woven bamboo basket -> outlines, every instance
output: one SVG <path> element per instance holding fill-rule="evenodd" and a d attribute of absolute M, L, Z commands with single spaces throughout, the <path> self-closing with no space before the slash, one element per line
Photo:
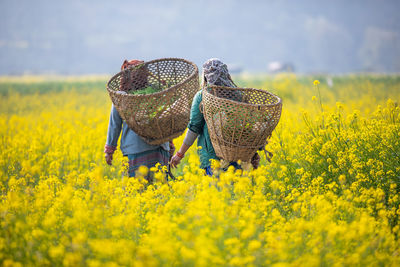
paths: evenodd
<path fill-rule="evenodd" d="M 240 160 L 248 163 L 257 150 L 264 147 L 278 123 L 280 119 L 282 107 L 282 102 L 280 98 L 273 94 L 264 90 L 248 88 L 234 88 L 218 86 L 210 86 L 202 89 L 202 101 L 204 117 L 206 121 L 212 143 L 217 156 L 229 162 Z"/>
<path fill-rule="evenodd" d="M 132 129 L 148 143 L 154 145 L 158 145 L 177 137 L 181 135 L 186 128 L 189 121 L 191 105 L 194 95 L 199 89 L 199 75 L 197 65 L 184 59 L 172 58 L 165 58 L 149 61 L 137 66 L 126 69 L 113 76 L 106 85 L 112 102 L 122 118 L 127 124 Z M 133 90 L 140 90 L 145 88 L 150 85 L 156 87 L 160 91 L 149 94 L 131 94 Z"/>

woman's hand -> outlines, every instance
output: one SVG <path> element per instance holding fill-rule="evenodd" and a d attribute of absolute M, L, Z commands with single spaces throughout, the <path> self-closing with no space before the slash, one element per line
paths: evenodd
<path fill-rule="evenodd" d="M 170 161 L 170 165 L 172 168 L 176 168 L 177 166 L 184 157 L 184 156 L 186 152 L 189 148 L 191 146 L 187 146 L 184 142 L 180 148 L 171 159 Z"/>
<path fill-rule="evenodd" d="M 251 163 L 254 169 L 257 169 L 259 165 L 260 161 L 260 157 L 258 153 L 256 152 L 253 156 L 251 160 Z"/>
<path fill-rule="evenodd" d="M 109 153 L 105 153 L 105 159 L 107 163 L 107 164 L 111 166 L 112 165 L 113 155 L 114 154 Z"/>
<path fill-rule="evenodd" d="M 176 154 L 171 158 L 170 163 L 170 164 L 172 168 L 176 168 L 178 164 L 179 164 L 183 157 L 178 156 L 178 154 Z"/>

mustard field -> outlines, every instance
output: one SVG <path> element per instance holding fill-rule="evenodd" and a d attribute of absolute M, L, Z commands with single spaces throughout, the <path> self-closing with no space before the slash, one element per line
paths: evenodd
<path fill-rule="evenodd" d="M 166 181 L 163 168 L 154 168 L 156 183 L 148 186 L 140 173 L 134 179 L 126 176 L 126 160 L 118 149 L 111 167 L 106 164 L 103 153 L 111 103 L 105 87 L 108 77 L 64 78 L 28 77 L 0 78 L 0 188 L 1 194 L 0 217 L 0 263 L 4 266 L 400 266 L 400 76 L 366 75 L 328 76 L 295 76 L 288 73 L 274 76 L 237 76 L 232 78 L 241 86 L 265 89 L 281 97 L 283 101 L 282 118 L 265 148 L 274 154 L 270 164 L 261 152 L 261 165 L 257 170 L 218 171 L 219 162 L 213 162 L 218 177 L 205 176 L 199 165 L 196 146 L 192 146 L 178 168 L 172 171 L 177 179 Z M 178 149 L 183 141 L 182 135 L 173 141 Z"/>

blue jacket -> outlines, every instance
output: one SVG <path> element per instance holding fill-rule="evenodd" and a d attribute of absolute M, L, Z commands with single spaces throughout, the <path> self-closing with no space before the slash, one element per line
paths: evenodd
<path fill-rule="evenodd" d="M 120 135 L 122 128 L 122 133 L 120 143 L 120 147 L 123 154 L 125 156 L 129 154 L 134 154 L 139 153 L 150 150 L 155 150 L 161 146 L 164 150 L 169 151 L 169 142 L 166 142 L 161 145 L 149 145 L 139 136 L 135 132 L 129 128 L 127 124 L 123 122 L 123 121 L 115 107 L 112 105 L 109 123 L 107 135 L 106 145 L 114 147 L 117 147 L 117 142 Z"/>

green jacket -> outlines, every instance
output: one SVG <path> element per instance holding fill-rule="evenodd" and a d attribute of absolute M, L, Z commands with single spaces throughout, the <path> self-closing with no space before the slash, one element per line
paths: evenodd
<path fill-rule="evenodd" d="M 199 151 L 200 161 L 201 165 L 200 166 L 201 168 L 205 168 L 211 165 L 210 159 L 220 159 L 216 155 L 213 147 L 211 141 L 206 122 L 203 115 L 200 111 L 199 107 L 202 100 L 202 91 L 197 92 L 193 99 L 190 116 L 190 120 L 188 126 L 189 129 L 195 133 L 198 134 L 197 145 L 203 147 Z"/>

